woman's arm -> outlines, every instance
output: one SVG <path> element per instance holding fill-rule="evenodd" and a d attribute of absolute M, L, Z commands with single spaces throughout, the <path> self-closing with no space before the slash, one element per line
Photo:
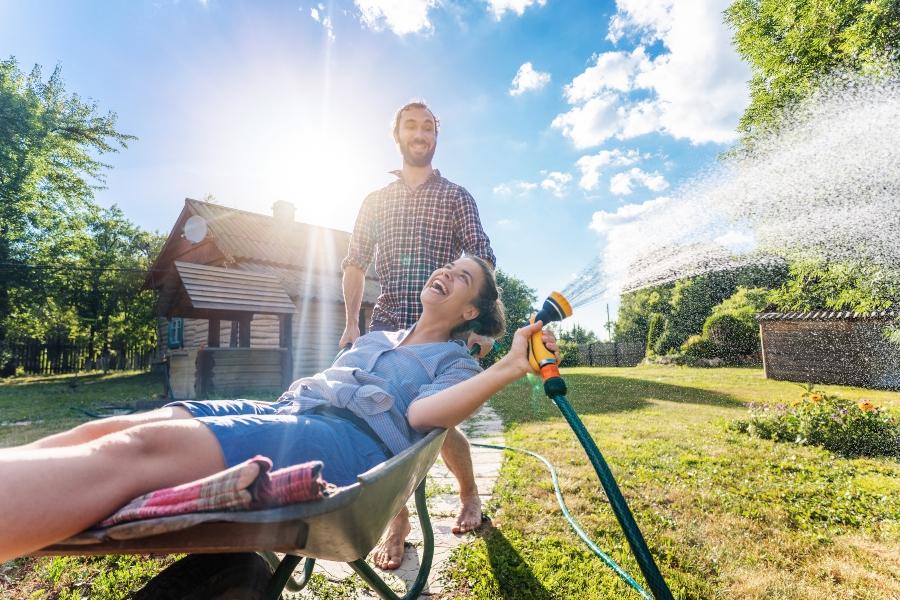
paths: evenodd
<path fill-rule="evenodd" d="M 408 409 L 407 418 L 413 428 L 420 431 L 428 430 L 437 427 L 449 428 L 454 427 L 466 419 L 494 394 L 510 383 L 517 380 L 527 373 L 532 372 L 527 356 L 528 341 L 531 335 L 543 326 L 540 321 L 516 330 L 510 350 L 502 359 L 483 372 L 465 381 L 456 384 L 435 394 L 414 401 Z M 557 352 L 556 340 L 552 332 L 544 331 L 544 344 L 552 351 Z"/>

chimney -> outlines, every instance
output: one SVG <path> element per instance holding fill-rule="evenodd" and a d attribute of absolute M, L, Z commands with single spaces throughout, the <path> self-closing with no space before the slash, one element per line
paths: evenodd
<path fill-rule="evenodd" d="M 277 200 L 272 206 L 272 210 L 273 216 L 278 223 L 293 223 L 295 220 L 295 215 L 296 209 L 293 203 L 282 200 Z"/>

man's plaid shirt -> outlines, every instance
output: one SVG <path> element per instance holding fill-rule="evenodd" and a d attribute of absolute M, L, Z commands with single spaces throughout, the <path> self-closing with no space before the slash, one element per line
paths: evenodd
<path fill-rule="evenodd" d="M 381 293 L 373 310 L 372 321 L 391 324 L 400 329 L 408 328 L 419 318 L 422 308 L 419 295 L 424 284 L 435 269 L 459 258 L 463 252 L 479 256 L 492 264 L 497 264 L 489 239 L 483 230 L 474 198 L 464 188 L 447 180 L 435 169 L 428 180 L 413 191 L 402 181 L 400 171 L 393 171 L 398 180 L 366 197 L 357 217 L 350 243 L 348 256 L 342 261 L 342 269 L 352 264 L 365 271 L 375 254 L 375 269 L 381 285 Z"/>

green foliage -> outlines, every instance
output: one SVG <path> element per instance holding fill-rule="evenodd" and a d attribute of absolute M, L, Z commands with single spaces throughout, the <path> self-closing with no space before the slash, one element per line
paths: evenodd
<path fill-rule="evenodd" d="M 561 330 L 558 335 L 558 341 L 560 349 L 561 359 L 560 366 L 576 366 L 578 363 L 578 348 L 583 345 L 597 342 L 598 338 L 594 332 L 584 327 L 577 322 L 568 329 Z"/>
<path fill-rule="evenodd" d="M 769 291 L 763 288 L 750 288 L 739 286 L 734 294 L 713 307 L 710 315 L 704 322 L 701 335 L 692 335 L 679 349 L 687 359 L 708 359 L 719 358 L 728 363 L 733 363 L 739 358 L 755 352 L 759 350 L 758 326 L 754 315 L 767 306 Z"/>
<path fill-rule="evenodd" d="M 653 312 L 667 314 L 670 309 L 669 300 L 671 296 L 672 285 L 665 285 L 622 294 L 617 320 L 614 329 L 616 341 L 622 342 L 631 341 L 646 342 L 648 334 L 650 316 Z"/>
<path fill-rule="evenodd" d="M 830 2 L 808 2 L 804 0 L 735 0 L 725 12 L 726 20 L 735 31 L 734 40 L 738 53 L 751 65 L 752 77 L 750 84 L 751 102 L 741 119 L 739 127 L 746 135 L 745 141 L 757 133 L 777 126 L 783 114 L 814 90 L 822 77 L 839 70 L 865 73 L 879 70 L 886 63 L 900 61 L 900 4 L 893 0 L 842 0 Z"/>
<path fill-rule="evenodd" d="M 863 456 L 900 456 L 900 420 L 884 412 L 869 401 L 855 402 L 814 390 L 812 386 L 806 386 L 800 401 L 795 402 L 789 407 L 782 404 L 773 406 L 769 404 L 751 405 L 749 419 L 733 421 L 729 426 L 734 430 L 761 438 L 819 446 L 848 457 Z"/>
<path fill-rule="evenodd" d="M 533 313 L 535 304 L 537 300 L 536 291 L 528 286 L 524 281 L 500 269 L 496 269 L 496 278 L 501 291 L 501 299 L 504 305 L 506 321 L 506 332 L 502 338 L 496 341 L 493 351 L 481 361 L 486 366 L 498 361 L 509 350 L 515 331 L 524 324 Z"/>
<path fill-rule="evenodd" d="M 826 309 L 865 312 L 889 308 L 900 301 L 900 277 L 895 273 L 890 273 L 884 268 L 871 264 L 833 263 L 823 260 L 809 260 L 793 263 L 790 268 L 790 276 L 780 287 L 772 292 L 769 299 L 778 311 L 805 311 Z"/>
<path fill-rule="evenodd" d="M 718 357 L 718 349 L 714 343 L 700 335 L 693 335 L 681 346 L 680 351 L 685 357 L 693 359 L 710 359 Z"/>
<path fill-rule="evenodd" d="M 165 238 L 145 232 L 129 222 L 117 207 L 102 209 L 93 203 L 94 190 L 103 187 L 106 166 L 99 157 L 123 148 L 134 137 L 117 131 L 115 113 L 100 114 L 96 104 L 66 93 L 59 67 L 45 82 L 38 66 L 27 76 L 20 71 L 14 59 L 0 61 L 0 355 L 6 338 L 23 336 L 45 339 L 61 336 L 90 343 L 97 355 L 102 349 L 124 345 L 148 347 L 155 343 L 153 294 L 140 292 L 144 274 Z"/>
<path fill-rule="evenodd" d="M 666 324 L 666 320 L 665 315 L 658 313 L 651 313 L 647 330 L 646 345 L 646 353 L 648 357 L 654 354 L 657 343 L 662 335 Z"/>
<path fill-rule="evenodd" d="M 751 354 L 759 349 L 759 339 L 758 328 L 752 318 L 748 319 L 736 312 L 718 312 L 710 316 L 703 325 L 703 335 L 716 349 L 716 356 L 726 359 L 734 358 Z"/>

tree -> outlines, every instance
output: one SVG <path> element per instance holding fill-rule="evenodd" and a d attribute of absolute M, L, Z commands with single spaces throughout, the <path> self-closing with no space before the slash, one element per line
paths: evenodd
<path fill-rule="evenodd" d="M 526 285 L 524 281 L 497 268 L 496 278 L 501 291 L 500 295 L 505 308 L 506 326 L 506 332 L 502 338 L 496 341 L 493 352 L 483 359 L 485 364 L 491 364 L 507 353 L 511 345 L 514 332 L 525 323 L 534 311 L 534 305 L 537 300 L 536 291 Z"/>
<path fill-rule="evenodd" d="M 577 365 L 578 359 L 578 348 L 584 345 L 597 342 L 598 338 L 594 332 L 576 323 L 566 330 L 561 330 L 558 337 L 561 357 L 561 361 L 560 366 L 573 366 Z"/>
<path fill-rule="evenodd" d="M 725 18 L 735 31 L 734 40 L 738 53 L 751 65 L 752 73 L 750 84 L 751 102 L 741 119 L 739 126 L 747 141 L 757 133 L 777 126 L 782 114 L 815 89 L 822 77 L 839 70 L 865 73 L 879 70 L 886 64 L 900 60 L 900 4 L 895 0 L 836 0 L 828 2 L 811 2 L 807 0 L 735 0 L 725 12 Z"/>
<path fill-rule="evenodd" d="M 96 103 L 85 102 L 78 95 L 65 93 L 60 68 L 56 68 L 46 83 L 42 80 L 40 67 L 36 66 L 27 77 L 20 71 L 14 57 L 0 62 L 0 270 L 0 345 L 5 341 L 9 324 L 6 318 L 11 313 L 11 296 L 28 297 L 31 293 L 40 298 L 48 282 L 24 267 L 40 258 L 66 256 L 85 239 L 83 231 L 86 218 L 93 209 L 92 200 L 95 190 L 103 186 L 105 165 L 98 157 L 125 147 L 135 137 L 116 131 L 116 114 L 99 115 Z"/>
<path fill-rule="evenodd" d="M 650 325 L 651 314 L 658 313 L 665 315 L 672 309 L 669 303 L 671 296 L 672 284 L 658 286 L 629 292 L 622 295 L 615 327 L 615 342 L 646 342 Z"/>

